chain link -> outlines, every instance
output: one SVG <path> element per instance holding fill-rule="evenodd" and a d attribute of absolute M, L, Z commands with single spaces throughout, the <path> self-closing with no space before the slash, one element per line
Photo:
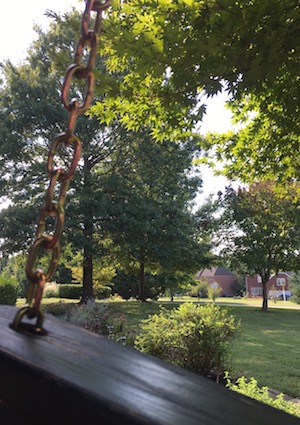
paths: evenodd
<path fill-rule="evenodd" d="M 74 62 L 67 69 L 63 83 L 61 97 L 64 108 L 68 111 L 69 115 L 65 132 L 57 136 L 52 143 L 48 155 L 47 170 L 50 180 L 42 208 L 40 209 L 35 240 L 29 251 L 27 260 L 26 273 L 29 283 L 26 306 L 18 311 L 12 324 L 15 330 L 28 329 L 28 324 L 22 324 L 22 320 L 25 315 L 31 319 L 36 318 L 36 323 L 31 331 L 38 334 L 43 332 L 43 315 L 40 308 L 45 283 L 51 280 L 55 272 L 58 263 L 60 251 L 60 240 L 65 219 L 64 205 L 70 181 L 73 177 L 81 156 L 81 142 L 74 134 L 77 117 L 85 113 L 90 106 L 93 96 L 94 83 L 95 79 L 93 71 L 97 53 L 98 41 L 98 34 L 101 28 L 102 12 L 110 6 L 111 0 L 103 2 L 96 0 L 86 0 L 86 6 L 81 19 L 81 35 L 75 51 Z M 74 154 L 68 169 L 56 168 L 54 164 L 55 157 L 59 155 L 59 150 L 64 147 L 73 147 Z M 71 86 L 74 79 L 81 80 L 86 80 L 86 93 L 84 99 L 69 99 Z M 41 269 L 34 270 L 39 255 L 43 251 L 53 251 L 46 274 Z M 46 222 L 48 217 L 55 217 L 55 225 L 52 233 L 45 235 Z M 96 12 L 96 16 L 94 28 L 90 30 L 91 12 Z M 83 63 L 84 52 L 89 47 L 89 55 L 85 64 Z M 58 200 L 54 200 L 56 189 L 60 184 Z"/>

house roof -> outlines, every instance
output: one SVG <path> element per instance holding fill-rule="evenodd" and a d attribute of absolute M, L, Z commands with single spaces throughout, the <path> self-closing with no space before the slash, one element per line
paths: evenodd
<path fill-rule="evenodd" d="M 285 272 L 283 271 L 279 271 L 276 275 L 276 273 L 271 274 L 269 280 L 273 278 L 274 276 L 285 275 L 289 277 L 292 277 L 293 273 L 294 272 L 289 271 Z M 254 274 L 252 275 L 247 275 L 246 278 L 247 279 L 249 278 L 258 276 L 258 274 Z"/>
<path fill-rule="evenodd" d="M 231 272 L 227 269 L 224 267 L 213 267 L 215 268 L 207 269 L 203 269 L 198 272 L 197 277 L 205 277 L 224 276 L 234 276 L 235 274 Z"/>
<path fill-rule="evenodd" d="M 293 273 L 294 272 L 287 271 L 289 272 L 280 271 L 276 274 L 277 273 L 273 273 L 270 277 L 270 279 L 275 276 L 284 275 L 291 277 Z"/>

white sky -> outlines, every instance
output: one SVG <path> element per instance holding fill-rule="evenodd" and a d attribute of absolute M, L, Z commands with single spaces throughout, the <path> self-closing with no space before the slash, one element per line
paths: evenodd
<path fill-rule="evenodd" d="M 27 49 L 33 40 L 34 36 L 33 25 L 36 23 L 46 27 L 48 19 L 43 15 L 47 9 L 57 12 L 63 12 L 69 10 L 72 6 L 78 7 L 80 11 L 84 9 L 84 0 L 15 0 L 10 2 L 2 0 L 0 7 L 1 24 L 0 27 L 0 61 L 9 58 L 14 64 L 25 58 Z M 229 111 L 224 108 L 225 96 L 219 96 L 209 101 L 208 105 L 207 114 L 201 128 L 201 132 L 214 131 L 222 132 L 230 128 L 230 122 L 231 116 Z M 212 192 L 216 193 L 220 190 L 223 190 L 227 182 L 223 177 L 214 177 L 209 169 L 203 167 L 204 191 L 204 196 Z M 199 201 L 200 203 L 203 196 L 200 196 Z"/>
<path fill-rule="evenodd" d="M 76 6 L 84 8 L 84 2 L 76 0 L 16 0 L 10 1 L 2 0 L 0 7 L 1 24 L 0 27 L 0 59 L 5 59 L 10 58 L 14 63 L 25 57 L 26 51 L 34 37 L 33 24 L 37 23 L 41 25 L 45 25 L 48 19 L 43 15 L 48 8 L 56 12 L 60 11 L 62 12 Z"/>

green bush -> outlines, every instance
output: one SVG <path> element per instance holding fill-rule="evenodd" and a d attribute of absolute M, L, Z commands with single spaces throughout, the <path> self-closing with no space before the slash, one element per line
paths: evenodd
<path fill-rule="evenodd" d="M 60 301 L 56 303 L 47 304 L 43 304 L 42 307 L 44 313 L 50 314 L 61 319 L 65 320 L 69 320 L 69 317 L 73 308 L 74 308 L 74 304 L 72 303 L 66 303 L 62 301 Z"/>
<path fill-rule="evenodd" d="M 218 283 L 214 282 L 215 283 L 209 284 L 208 289 L 208 298 L 210 299 L 215 303 L 216 298 L 219 297 L 222 291 L 222 289 L 220 285 Z"/>
<path fill-rule="evenodd" d="M 45 285 L 44 291 L 43 294 L 44 298 L 58 298 L 59 296 L 59 286 L 54 282 L 47 282 Z"/>
<path fill-rule="evenodd" d="M 230 379 L 228 372 L 226 372 L 225 377 L 227 381 L 227 387 L 232 390 L 240 393 L 246 396 L 284 411 L 292 415 L 300 417 L 300 405 L 289 401 L 285 400 L 283 394 L 280 394 L 275 398 L 270 397 L 269 390 L 267 386 L 259 387 L 257 382 L 253 377 L 249 381 L 244 377 L 238 378 L 235 384 Z"/>
<path fill-rule="evenodd" d="M 112 291 L 112 295 L 118 294 L 124 299 L 128 299 L 132 298 L 136 299 L 138 298 L 139 288 L 137 275 L 129 274 L 122 270 L 118 270 L 112 281 L 113 286 Z M 164 293 L 164 288 L 162 287 L 162 283 L 159 275 L 155 276 L 156 275 L 146 274 L 145 277 L 145 297 L 156 300 L 163 291 Z"/>
<path fill-rule="evenodd" d="M 236 296 L 244 296 L 245 292 L 246 292 L 245 279 L 244 277 L 240 276 L 239 275 L 235 281 L 231 284 L 231 290 L 235 292 Z"/>
<path fill-rule="evenodd" d="M 116 335 L 122 333 L 124 328 L 125 320 L 124 316 L 122 314 L 114 312 L 110 307 L 104 304 L 100 303 L 95 303 L 89 305 L 75 306 L 71 309 L 69 313 L 68 320 L 74 324 L 84 328 L 95 333 L 107 335 Z"/>
<path fill-rule="evenodd" d="M 82 285 L 80 284 L 60 284 L 62 285 L 58 285 L 58 289 L 59 297 L 62 298 L 76 299 L 80 299 L 80 298 L 82 294 Z"/>
<path fill-rule="evenodd" d="M 16 280 L 9 278 L 5 276 L 0 276 L 0 304 L 13 305 L 15 305 L 17 298 L 19 290 L 19 286 Z"/>
<path fill-rule="evenodd" d="M 127 324 L 124 316 L 120 313 L 113 310 L 110 306 L 101 303 L 96 303 L 82 306 L 60 302 L 55 304 L 44 306 L 44 313 L 51 314 L 62 319 L 70 322 L 75 325 L 82 327 L 94 333 L 106 335 L 120 343 L 133 346 L 136 335 L 136 332 L 127 328 Z"/>
<path fill-rule="evenodd" d="M 290 280 L 289 287 L 290 291 L 291 289 L 292 295 L 292 299 L 295 303 L 300 304 L 300 272 L 296 272 L 296 274 L 295 272 Z"/>
<path fill-rule="evenodd" d="M 199 281 L 196 286 L 192 286 L 188 293 L 188 296 L 193 297 L 207 298 L 208 296 L 208 283 L 204 281 Z"/>
<path fill-rule="evenodd" d="M 141 322 L 141 332 L 136 339 L 136 347 L 142 351 L 156 356 L 164 360 L 169 361 L 196 373 L 206 376 L 213 374 L 218 378 L 224 372 L 230 340 L 235 336 L 239 324 L 235 322 L 234 316 L 228 315 L 226 311 L 215 305 L 198 306 L 190 303 L 186 303 L 181 305 L 178 309 L 168 310 L 162 308 L 160 314 L 156 314 Z"/>
<path fill-rule="evenodd" d="M 93 289 L 94 293 L 94 296 L 99 299 L 103 299 L 110 298 L 112 292 L 112 288 L 109 286 L 99 285 L 95 285 Z"/>

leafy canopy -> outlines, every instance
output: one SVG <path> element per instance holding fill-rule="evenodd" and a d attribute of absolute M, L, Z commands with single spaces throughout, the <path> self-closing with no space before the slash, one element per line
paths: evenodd
<path fill-rule="evenodd" d="M 295 194 L 296 184 L 290 184 L 285 194 L 278 193 L 273 182 L 268 181 L 254 184 L 247 189 L 240 189 L 236 191 L 231 188 L 227 188 L 225 194 L 221 194 L 215 206 L 219 214 L 216 218 L 212 218 L 209 227 L 215 236 L 215 245 L 220 249 L 220 254 L 229 264 L 231 269 L 244 274 L 257 274 L 261 275 L 264 294 L 264 308 L 267 308 L 267 301 L 266 284 L 270 277 L 271 273 L 276 273 L 280 271 L 299 270 L 300 264 L 299 260 L 300 232 L 299 207 L 300 209 L 299 199 Z"/>
<path fill-rule="evenodd" d="M 281 179 L 299 176 L 298 140 L 299 134 L 299 48 L 300 6 L 296 0 L 179 0 L 175 1 L 157 0 L 128 0 L 124 2 L 115 1 L 113 10 L 109 13 L 105 22 L 101 52 L 113 77 L 109 82 L 105 75 L 103 83 L 107 94 L 103 104 L 95 105 L 94 112 L 104 121 L 117 116 L 130 128 L 136 128 L 144 123 L 149 124 L 156 139 L 181 135 L 185 132 L 192 131 L 205 112 L 204 95 L 212 96 L 223 90 L 227 90 L 236 121 L 244 122 L 255 113 L 256 117 L 242 132 L 208 140 L 208 147 L 216 148 L 218 156 L 230 163 L 225 170 L 229 177 L 237 177 L 246 181 L 253 180 L 262 173 L 266 178 L 280 175 Z M 115 78 L 116 72 L 124 72 L 127 76 L 122 80 Z"/>
<path fill-rule="evenodd" d="M 299 230 L 300 226 L 299 215 L 299 202 L 295 196 L 294 185 L 290 185 L 289 192 L 284 195 L 277 193 L 272 182 L 268 181 L 251 185 L 249 189 L 235 190 L 228 188 L 224 196 L 219 199 L 220 206 L 223 210 L 220 221 L 223 231 L 229 228 L 231 233 L 227 232 L 228 241 L 226 245 L 225 237 L 221 239 L 223 247 L 222 251 L 226 256 L 230 256 L 233 263 L 246 266 L 248 273 L 254 272 L 263 275 L 266 271 L 270 272 L 287 271 L 299 267 Z"/>

